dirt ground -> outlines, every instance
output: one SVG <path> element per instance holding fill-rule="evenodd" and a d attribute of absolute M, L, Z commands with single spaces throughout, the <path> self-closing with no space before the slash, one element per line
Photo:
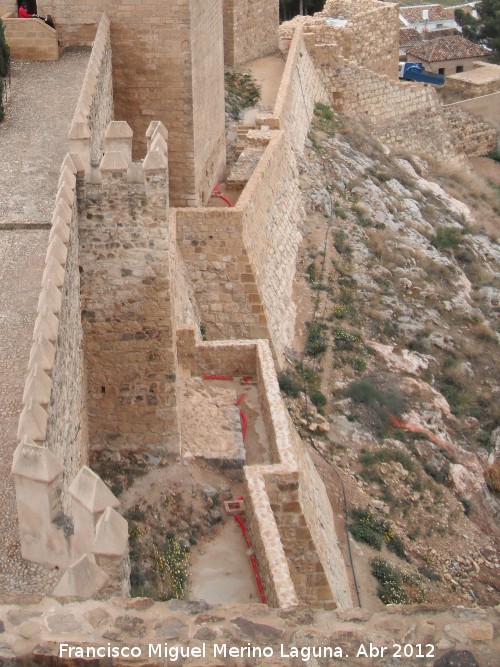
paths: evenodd
<path fill-rule="evenodd" d="M 192 550 L 190 584 L 187 598 L 195 600 L 204 600 L 210 604 L 229 603 L 227 602 L 250 603 L 260 602 L 260 598 L 250 563 L 249 553 L 240 528 L 233 517 L 227 516 L 217 528 L 209 543 L 198 545 Z"/>
<path fill-rule="evenodd" d="M 243 124 L 254 124 L 256 115 L 258 111 L 272 111 L 274 107 L 284 68 L 285 62 L 280 52 L 278 52 L 268 56 L 251 61 L 245 64 L 241 69 L 245 71 L 249 71 L 254 77 L 261 91 L 260 100 L 258 106 L 246 111 L 243 120 Z"/>

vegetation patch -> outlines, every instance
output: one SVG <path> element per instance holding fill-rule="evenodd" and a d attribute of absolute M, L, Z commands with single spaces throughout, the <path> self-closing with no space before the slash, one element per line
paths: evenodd
<path fill-rule="evenodd" d="M 243 73 L 238 71 L 228 70 L 225 74 L 226 106 L 226 112 L 235 120 L 239 120 L 242 111 L 247 108 L 254 107 L 260 98 L 260 91 L 254 79 L 250 73 Z"/>
<path fill-rule="evenodd" d="M 378 580 L 379 584 L 377 591 L 378 596 L 384 604 L 416 604 L 425 602 L 426 596 L 419 577 L 408 572 L 403 571 L 393 566 L 382 558 L 376 558 L 371 561 L 371 571 L 374 577 Z"/>
<path fill-rule="evenodd" d="M 317 102 L 314 111 L 314 125 L 320 130 L 329 136 L 334 137 L 339 128 L 339 122 L 333 110 L 328 106 L 320 102 Z"/>
<path fill-rule="evenodd" d="M 442 250 L 458 248 L 462 242 L 463 236 L 461 232 L 454 227 L 440 226 L 437 229 L 435 234 L 431 241 L 432 245 L 438 249 Z"/>
<path fill-rule="evenodd" d="M 308 331 L 305 351 L 308 356 L 317 356 L 323 353 L 327 350 L 328 344 L 325 334 L 327 327 L 325 324 L 317 322 L 307 322 L 306 324 Z"/>
<path fill-rule="evenodd" d="M 392 551 L 400 558 L 407 559 L 407 557 L 402 540 L 396 533 L 390 522 L 384 519 L 377 518 L 368 509 L 355 508 L 351 513 L 353 522 L 347 527 L 356 540 L 367 544 L 380 551 L 384 542 L 388 549 Z"/>

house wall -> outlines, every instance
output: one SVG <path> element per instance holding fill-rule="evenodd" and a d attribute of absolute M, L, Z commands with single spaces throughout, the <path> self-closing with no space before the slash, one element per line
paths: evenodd
<path fill-rule="evenodd" d="M 464 72 L 474 69 L 474 62 L 479 61 L 487 62 L 487 57 L 464 58 L 460 59 L 455 59 L 443 61 L 437 61 L 429 62 L 417 57 L 411 53 L 411 49 L 408 49 L 407 54 L 407 61 L 410 62 L 422 63 L 427 71 L 438 73 L 440 69 L 444 69 L 445 77 L 457 73 L 457 67 L 459 66 L 463 67 Z"/>
<path fill-rule="evenodd" d="M 272 53 L 278 49 L 278 42 L 277 31 L 279 23 L 279 0 L 224 0 L 224 57 L 226 65 L 234 66 Z"/>

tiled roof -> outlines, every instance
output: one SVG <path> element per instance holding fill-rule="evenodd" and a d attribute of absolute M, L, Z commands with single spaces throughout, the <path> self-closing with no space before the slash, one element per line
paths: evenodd
<path fill-rule="evenodd" d="M 401 7 L 399 11 L 401 16 L 410 24 L 419 23 L 423 22 L 423 10 L 428 10 L 428 20 L 431 21 L 450 19 L 454 19 L 454 12 L 453 8 L 446 8 L 439 5 L 420 5 L 422 6 L 406 7 Z"/>
<path fill-rule="evenodd" d="M 399 30 L 399 47 L 407 47 L 416 44 L 420 43 L 423 39 L 421 34 L 417 30 L 413 28 L 404 28 Z"/>
<path fill-rule="evenodd" d="M 490 54 L 485 48 L 470 41 L 459 35 L 453 35 L 424 42 L 411 47 L 411 55 L 428 62 L 451 60 L 465 58 L 483 57 Z"/>

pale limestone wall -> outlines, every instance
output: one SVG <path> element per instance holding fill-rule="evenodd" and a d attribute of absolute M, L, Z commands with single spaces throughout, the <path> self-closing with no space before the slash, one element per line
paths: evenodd
<path fill-rule="evenodd" d="M 75 169 L 69 157 L 63 164 L 55 206 L 45 269 L 42 280 L 42 289 L 38 304 L 38 315 L 35 325 L 29 368 L 24 397 L 24 407 L 21 415 L 18 436 L 20 440 L 24 438 L 36 443 L 43 443 L 64 466 L 62 491 L 65 507 L 67 507 L 67 488 L 79 469 L 87 460 L 88 438 L 80 311 L 80 286 L 78 262 L 78 235 L 75 193 L 76 184 Z"/>
<path fill-rule="evenodd" d="M 290 429 L 297 459 L 300 482 L 298 492 L 298 496 L 314 546 L 314 552 L 317 556 L 321 569 L 316 565 L 316 573 L 312 580 L 313 585 L 319 585 L 321 577 L 325 577 L 329 591 L 334 591 L 334 596 L 339 602 L 339 607 L 348 608 L 352 603 L 351 594 L 349 589 L 345 563 L 340 549 L 335 526 L 333 513 L 326 489 L 303 443 L 291 424 Z M 321 599 L 321 594 L 327 595 L 324 583 L 319 591 L 315 591 L 316 599 Z"/>
<path fill-rule="evenodd" d="M 299 226 L 304 214 L 299 186 L 299 178 L 294 155 L 282 132 L 275 132 L 234 209 L 243 213 L 243 240 L 262 300 L 263 312 L 268 328 L 275 358 L 281 363 L 286 348 L 293 339 L 296 307 L 292 299 L 292 291 L 297 251 L 301 238 Z"/>
<path fill-rule="evenodd" d="M 85 466 L 88 444 L 80 308 L 78 221 L 76 191 L 81 189 L 84 174 L 83 165 L 78 168 L 68 154 L 62 164 L 44 271 L 27 377 L 18 431 L 19 444 L 14 454 L 12 472 L 15 480 L 21 552 L 25 559 L 60 569 L 64 574 L 57 587 L 62 595 L 85 597 L 97 595 L 104 586 L 110 594 L 128 595 L 129 588 L 128 529 L 125 520 L 114 511 L 119 503 L 99 477 Z M 99 566 L 95 561 L 95 555 L 101 559 Z"/>
<path fill-rule="evenodd" d="M 297 454 L 294 438 L 298 437 L 289 418 L 281 397 L 270 347 L 267 341 L 234 341 L 200 342 L 193 328 L 186 327 L 177 331 L 179 371 L 183 376 L 219 375 L 236 377 L 248 375 L 257 381 L 260 408 L 271 452 L 272 464 L 245 466 L 245 516 L 268 602 L 271 606 L 290 607 L 301 601 L 322 605 L 346 607 L 352 606 L 345 569 L 336 542 L 332 513 L 324 485 L 315 472 L 305 449 Z M 317 544 L 327 536 L 328 544 Z"/>
<path fill-rule="evenodd" d="M 206 208 L 198 209 L 176 209 L 177 240 L 180 252 L 187 269 L 194 292 L 201 322 L 206 328 L 208 339 L 236 338 L 267 338 L 269 335 L 257 282 L 243 240 L 242 221 L 244 213 L 238 209 Z"/>
<path fill-rule="evenodd" d="M 296 152 L 301 154 L 308 133 L 316 102 L 328 103 L 329 99 L 305 44 L 302 26 L 298 26 L 293 35 L 287 55 L 285 67 L 272 114 L 260 114 L 256 120 L 261 124 L 265 124 L 272 128 L 283 130 L 287 140 Z"/>
<path fill-rule="evenodd" d="M 224 88 L 222 64 L 222 0 L 161 2 L 150 0 L 138 3 L 134 0 L 88 0 L 78 3 L 65 0 L 49 0 L 46 10 L 53 15 L 64 46 L 90 44 L 94 38 L 96 27 L 104 11 L 110 18 L 113 55 L 113 76 L 115 117 L 128 121 L 135 133 L 134 157 L 143 156 L 147 126 L 154 119 L 160 119 L 170 131 L 169 154 L 171 203 L 176 206 L 194 206 L 202 203 L 219 175 L 225 159 L 224 106 Z"/>
<path fill-rule="evenodd" d="M 295 158 L 282 133 L 274 133 L 234 209 L 213 208 L 176 209 L 177 242 L 195 295 L 201 323 L 205 325 L 209 339 L 232 338 L 270 338 L 276 360 L 281 365 L 285 347 L 292 341 L 295 318 L 295 306 L 292 300 L 292 287 L 295 270 L 295 259 L 300 239 L 298 227 L 303 215 Z"/>
<path fill-rule="evenodd" d="M 196 330 L 191 327 L 184 327 L 177 330 L 177 343 L 179 367 L 184 375 L 191 376 L 218 375 L 229 375 L 238 377 L 245 376 L 256 377 L 256 341 L 242 340 L 234 340 L 202 342 L 195 333 Z"/>
<path fill-rule="evenodd" d="M 88 178 L 91 164 L 98 165 L 104 153 L 105 139 L 105 133 L 109 123 L 113 118 L 112 50 L 111 49 L 109 19 L 104 14 L 100 20 L 95 36 L 92 49 L 84 79 L 73 117 L 68 137 L 70 154 L 78 154 L 82 158 Z"/>
<path fill-rule="evenodd" d="M 474 66 L 472 70 L 467 73 L 461 73 L 450 76 L 446 78 L 445 88 L 460 95 L 463 99 L 467 99 L 491 94 L 500 91 L 500 66 L 489 63 L 474 62 Z"/>
<path fill-rule="evenodd" d="M 175 453 L 178 448 L 178 418 L 176 402 L 176 386 L 175 311 L 172 296 L 171 244 L 176 242 L 170 235 L 166 149 L 165 139 L 159 135 L 165 152 L 153 149 L 157 144 L 154 140 L 143 164 L 130 164 L 131 137 L 121 123 L 109 125 L 108 137 L 117 129 L 129 135 L 129 148 L 116 153 L 111 144 L 94 176 L 96 183 L 86 183 L 86 196 L 79 220 L 82 309 L 85 357 L 88 391 L 89 437 L 92 447 L 145 448 L 158 453 Z"/>
<path fill-rule="evenodd" d="M 299 498 L 300 490 L 300 483 L 297 475 L 288 476 L 281 474 L 275 476 L 269 475 L 265 478 L 266 490 L 270 500 L 271 508 L 277 524 L 281 542 L 288 561 L 291 577 L 299 600 L 314 605 L 327 605 L 336 606 L 321 562 L 305 518 Z"/>
<path fill-rule="evenodd" d="M 468 112 L 479 120 L 483 121 L 491 126 L 500 130 L 500 115 L 498 111 L 500 107 L 500 91 L 484 96 L 463 100 L 453 104 L 445 108 L 460 108 Z"/>
<path fill-rule="evenodd" d="M 61 287 L 62 302 L 59 316 L 59 323 L 54 366 L 52 372 L 52 389 L 50 401 L 47 410 L 48 416 L 45 446 L 54 453 L 63 466 L 62 480 L 63 488 L 63 504 L 66 511 L 68 507 L 67 489 L 81 467 L 88 463 L 88 427 L 86 401 L 86 386 L 83 353 L 83 335 L 81 314 L 79 259 L 79 237 L 76 205 L 73 205 L 71 219 L 69 225 L 69 236 L 65 266 L 64 283 Z M 55 219 L 59 225 L 65 211 L 56 198 L 56 212 L 60 208 Z M 54 265 L 53 260 L 49 255 L 49 267 Z"/>
<path fill-rule="evenodd" d="M 191 108 L 194 137 L 194 180 L 197 197 L 195 204 L 206 204 L 211 194 L 215 181 L 223 172 L 225 165 L 225 107 L 224 84 L 224 64 L 222 0 L 206 2 L 191 0 L 191 32 L 192 104 Z M 175 133 L 171 132 L 170 141 L 174 140 Z"/>
<path fill-rule="evenodd" d="M 279 0 L 224 0 L 224 57 L 226 65 L 233 66 L 270 54 L 278 49 L 278 40 L 277 33 L 279 22 Z"/>
<path fill-rule="evenodd" d="M 469 156 L 479 156 L 496 150 L 499 138 L 499 130 L 484 122 L 476 116 L 461 108 L 460 103 L 444 107 L 444 111 L 451 131 L 455 138 L 455 145 L 457 152 L 464 153 Z"/>
<path fill-rule="evenodd" d="M 354 116 L 369 127 L 384 143 L 399 150 L 405 150 L 420 153 L 437 154 L 443 157 L 454 155 L 455 151 L 441 103 L 434 89 L 416 83 L 395 81 L 337 57 L 327 45 L 314 46 L 312 55 L 324 84 L 330 95 L 332 106 L 335 110 Z"/>
<path fill-rule="evenodd" d="M 335 27 L 326 25 L 324 21 L 319 25 L 314 25 L 313 32 L 315 43 L 334 44 L 336 53 L 344 58 L 357 64 L 368 68 L 377 73 L 386 75 L 393 79 L 397 79 L 398 73 L 399 49 L 399 30 L 400 26 L 398 5 L 391 3 L 381 3 L 377 0 L 329 0 L 325 5 L 322 16 L 327 17 L 340 17 L 347 18 L 348 22 L 345 27 Z"/>
<path fill-rule="evenodd" d="M 11 57 L 13 60 L 30 61 L 49 61 L 58 60 L 59 56 L 58 36 L 56 31 L 39 19 L 23 19 L 15 18 L 16 14 L 14 14 L 14 18 L 3 18 L 6 40 L 10 48 Z M 3 13 L 0 7 L 0 18 Z"/>

